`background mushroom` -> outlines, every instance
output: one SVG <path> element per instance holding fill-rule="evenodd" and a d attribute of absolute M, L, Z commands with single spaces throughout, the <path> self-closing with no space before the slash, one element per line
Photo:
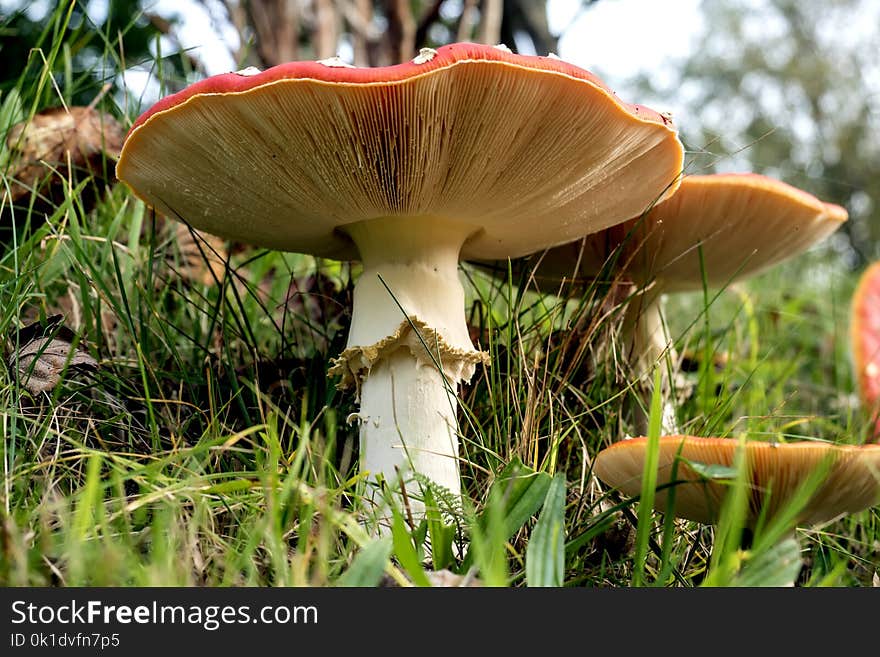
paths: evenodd
<path fill-rule="evenodd" d="M 112 168 L 122 146 L 124 131 L 113 117 L 90 106 L 52 107 L 37 113 L 29 120 L 12 126 L 6 136 L 6 144 L 11 155 L 6 174 L 10 182 L 8 191 L 11 203 L 18 203 L 34 194 L 37 201 L 42 197 L 47 203 L 59 204 L 63 199 L 65 187 L 72 183 L 74 187 L 85 175 L 93 176 L 96 181 L 112 180 Z M 94 199 L 89 196 L 87 206 L 92 207 Z"/>
<path fill-rule="evenodd" d="M 876 441 L 880 441 L 880 263 L 874 263 L 865 270 L 860 278 L 852 299 L 850 315 L 850 335 L 852 354 L 862 408 L 869 414 L 873 427 L 871 438 Z"/>
<path fill-rule="evenodd" d="M 817 468 L 828 467 L 828 472 L 795 518 L 798 525 L 811 525 L 825 522 L 843 514 L 854 513 L 880 503 L 880 445 L 838 445 L 820 442 L 776 443 L 749 441 L 744 443 L 747 472 L 748 508 L 746 521 L 751 527 L 763 512 L 767 520 L 785 508 Z M 711 466 L 731 467 L 740 442 L 735 439 L 669 435 L 659 437 L 659 462 L 654 509 L 666 512 L 670 486 L 674 486 L 673 512 L 676 516 L 708 524 L 716 523 L 726 495 L 732 488 L 729 479 L 711 478 L 705 474 Z M 640 437 L 618 442 L 602 450 L 594 461 L 594 473 L 606 484 L 629 496 L 640 495 L 649 439 Z"/>
<path fill-rule="evenodd" d="M 410 468 L 459 495 L 460 489 L 456 388 L 487 358 L 469 339 L 464 313 L 464 292 L 458 276 L 458 258 L 491 259 L 518 257 L 579 238 L 634 216 L 676 188 L 684 154 L 676 132 L 664 117 L 643 107 L 623 104 L 592 74 L 554 58 L 517 56 L 504 49 L 472 44 L 456 44 L 422 52 L 413 62 L 382 68 L 353 68 L 336 61 L 290 63 L 259 72 L 252 70 L 212 77 L 160 101 L 137 120 L 125 143 L 116 172 L 140 197 L 163 213 L 219 236 L 258 245 L 340 259 L 361 259 L 364 268 L 356 285 L 348 344 L 331 371 L 360 394 L 360 467 L 391 481 Z M 417 486 L 408 483 L 408 492 L 420 497 Z"/>
<path fill-rule="evenodd" d="M 676 194 L 626 222 L 541 254 L 533 272 L 535 283 L 543 292 L 555 292 L 563 280 L 576 281 L 591 280 L 604 273 L 613 279 L 628 278 L 636 286 L 623 319 L 622 340 L 636 372 L 646 373 L 672 348 L 661 311 L 661 297 L 664 293 L 701 290 L 704 278 L 709 288 L 720 288 L 759 273 L 773 265 L 800 253 L 831 234 L 848 218 L 845 208 L 821 201 L 810 194 L 785 183 L 756 174 L 685 175 Z M 663 425 L 666 431 L 675 430 L 674 410 L 665 404 Z M 643 412 L 636 411 L 636 433 L 644 433 L 647 427 Z"/>

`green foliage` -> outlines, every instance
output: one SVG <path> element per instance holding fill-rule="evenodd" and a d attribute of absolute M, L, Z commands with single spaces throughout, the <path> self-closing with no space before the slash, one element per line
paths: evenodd
<path fill-rule="evenodd" d="M 140 0 L 108 0 L 105 14 L 99 17 L 95 12 L 87 13 L 87 3 L 80 0 L 53 0 L 45 3 L 22 2 L 5 15 L 0 14 L 0 54 L 5 64 L 0 71 L 0 93 L 21 86 L 40 89 L 39 95 L 33 99 L 38 107 L 59 105 L 57 94 L 61 89 L 64 102 L 73 105 L 87 105 L 104 93 L 107 84 L 112 97 L 124 91 L 118 74 L 129 68 L 146 63 L 155 68 L 158 43 L 163 33 L 159 26 L 165 21 L 154 21 L 142 8 Z M 153 71 L 161 70 L 166 79 L 182 79 L 186 71 L 185 58 L 171 57 Z"/>
<path fill-rule="evenodd" d="M 553 479 L 547 492 L 539 518 L 531 534 L 526 552 L 526 584 L 532 587 L 558 587 L 563 585 L 564 579 L 565 551 L 565 519 L 564 515 L 566 482 L 563 473 L 558 473 Z"/>
<path fill-rule="evenodd" d="M 480 521 L 473 524 L 471 528 L 470 541 L 466 563 L 476 567 L 485 586 L 494 587 L 509 586 L 510 580 L 506 546 L 507 542 L 507 532 L 502 497 L 498 488 L 493 488 L 488 498 L 486 507 L 480 517 Z"/>
<path fill-rule="evenodd" d="M 392 509 L 393 516 L 391 529 L 392 533 L 394 553 L 403 568 L 417 586 L 427 586 L 431 585 L 421 564 L 421 559 L 413 541 L 413 537 L 407 529 L 403 517 L 399 511 Z"/>
<path fill-rule="evenodd" d="M 537 472 L 524 465 L 516 456 L 505 467 L 499 474 L 492 486 L 490 494 L 503 501 L 504 517 L 503 524 L 506 538 L 510 537 L 521 528 L 546 500 L 552 480 L 546 472 Z"/>
<path fill-rule="evenodd" d="M 374 587 L 379 584 L 391 555 L 393 546 L 391 537 L 385 537 L 373 541 L 356 555 L 350 567 L 336 582 L 336 586 L 345 587 Z"/>
<path fill-rule="evenodd" d="M 638 518 L 634 563 L 633 586 L 642 586 L 644 579 L 644 572 L 652 521 L 652 511 L 657 483 L 657 478 L 659 458 L 659 439 L 662 416 L 661 367 L 654 370 L 653 385 L 649 422 L 647 456 L 645 460 Z"/>
<path fill-rule="evenodd" d="M 455 525 L 444 520 L 442 513 L 435 500 L 432 492 L 429 487 L 425 493 L 426 521 L 431 548 L 431 558 L 434 570 L 438 571 L 447 568 L 453 564 L 454 560 L 453 544 L 455 536 Z"/>
<path fill-rule="evenodd" d="M 759 553 L 755 556 L 747 555 L 741 568 L 726 585 L 744 587 L 774 587 L 793 586 L 803 565 L 801 557 L 799 544 L 795 538 L 789 537 L 767 550 Z"/>

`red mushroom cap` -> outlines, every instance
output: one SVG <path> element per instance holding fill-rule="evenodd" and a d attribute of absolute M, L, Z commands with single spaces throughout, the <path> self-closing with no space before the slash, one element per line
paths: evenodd
<path fill-rule="evenodd" d="M 405 81 L 460 62 L 489 61 L 507 63 L 532 70 L 554 72 L 589 82 L 616 99 L 616 94 L 599 78 L 587 70 L 553 57 L 527 56 L 515 54 L 504 49 L 475 43 L 457 43 L 440 47 L 430 59 L 412 61 L 384 67 L 358 67 L 342 65 L 330 65 L 317 61 L 296 61 L 278 65 L 264 71 L 253 70 L 246 75 L 238 72 L 219 74 L 192 84 L 182 90 L 161 99 L 138 117 L 131 129 L 133 131 L 153 115 L 173 108 L 198 95 L 243 93 L 272 83 L 303 79 L 332 83 L 365 84 L 383 84 Z M 666 125 L 672 124 L 668 117 L 642 105 L 624 103 L 618 99 L 619 104 L 635 115 L 647 120 Z"/>
<path fill-rule="evenodd" d="M 873 417 L 875 425 L 874 438 L 880 437 L 880 364 L 880 263 L 874 263 L 863 272 L 853 296 L 851 307 L 850 331 L 852 351 L 861 402 L 864 408 Z"/>
<path fill-rule="evenodd" d="M 623 221 L 674 191 L 682 166 L 683 148 L 667 118 L 642 106 L 624 104 L 590 72 L 553 58 L 515 55 L 495 47 L 464 43 L 429 51 L 412 62 L 389 67 L 357 68 L 317 62 L 293 62 L 253 74 L 225 74 L 206 79 L 158 102 L 138 119 L 127 137 L 117 168 L 118 176 L 150 205 L 210 233 L 258 245 L 336 258 L 356 258 L 355 248 L 345 234 L 346 224 L 402 215 L 417 224 L 424 219 L 453 221 L 472 229 L 461 256 L 485 259 L 515 257 L 566 242 Z"/>

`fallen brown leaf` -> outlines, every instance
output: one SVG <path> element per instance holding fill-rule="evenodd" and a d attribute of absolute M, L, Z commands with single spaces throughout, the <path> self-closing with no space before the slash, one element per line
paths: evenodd
<path fill-rule="evenodd" d="M 67 108 L 60 107 L 48 109 L 35 114 L 31 120 L 11 127 L 5 141 L 13 156 L 9 172 L 11 199 L 14 202 L 34 192 L 46 193 L 43 187 L 63 187 L 70 175 L 82 172 L 102 180 L 107 172 L 111 178 L 113 173 L 112 165 L 105 166 L 105 158 L 117 160 L 125 135 L 122 126 L 111 116 L 93 108 L 76 106 Z M 47 194 L 52 197 L 51 188 Z"/>
<path fill-rule="evenodd" d="M 50 318 L 45 326 L 37 322 L 20 329 L 17 338 L 17 350 L 14 346 L 6 361 L 10 367 L 17 370 L 23 387 L 34 394 L 51 391 L 60 383 L 62 374 L 66 368 L 84 367 L 97 368 L 97 361 L 86 351 L 73 345 L 76 340 L 76 334 L 61 323 L 62 317 L 58 315 Z"/>

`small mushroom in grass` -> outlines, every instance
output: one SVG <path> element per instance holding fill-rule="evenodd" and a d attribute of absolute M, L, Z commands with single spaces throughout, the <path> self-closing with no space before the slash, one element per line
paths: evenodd
<path fill-rule="evenodd" d="M 873 424 L 872 439 L 880 443 L 880 263 L 874 263 L 864 271 L 860 278 L 851 303 L 850 333 L 852 354 L 862 406 L 869 415 Z"/>
<path fill-rule="evenodd" d="M 675 188 L 684 153 L 676 132 L 657 112 L 620 102 L 593 74 L 556 59 L 517 55 L 489 46 L 462 43 L 424 51 L 415 61 L 390 67 L 362 68 L 298 61 L 248 75 L 224 74 L 204 80 L 160 101 L 137 120 L 127 139 L 116 171 L 138 196 L 167 215 L 184 219 L 195 227 L 229 239 L 336 259 L 359 259 L 364 266 L 355 288 L 348 344 L 330 372 L 360 394 L 360 467 L 391 482 L 410 468 L 458 495 L 460 488 L 456 390 L 488 356 L 472 345 L 465 319 L 465 298 L 458 271 L 459 260 L 517 257 L 572 240 L 625 220 Z M 415 484 L 406 484 L 410 497 L 421 497 Z"/>
<path fill-rule="evenodd" d="M 552 249 L 541 255 L 534 272 L 535 283 L 545 292 L 554 291 L 564 279 L 571 281 L 590 280 L 604 273 L 632 280 L 636 290 L 627 305 L 622 327 L 623 343 L 637 372 L 649 371 L 671 347 L 661 312 L 660 299 L 664 293 L 702 290 L 704 277 L 709 288 L 718 288 L 755 275 L 806 250 L 838 229 L 848 216 L 845 208 L 822 201 L 791 185 L 757 174 L 686 175 L 674 195 L 640 215 L 581 240 Z M 674 430 L 674 416 L 668 407 L 664 409 L 664 430 Z M 638 416 L 637 433 L 646 432 L 645 416 Z"/>
<path fill-rule="evenodd" d="M 747 523 L 751 528 L 762 513 L 767 521 L 786 507 L 802 485 L 820 468 L 827 468 L 823 478 L 795 519 L 798 525 L 820 524 L 844 514 L 855 513 L 880 503 L 880 445 L 838 445 L 818 442 L 778 443 L 746 441 L 744 445 L 748 493 Z M 717 522 L 726 495 L 732 488 L 729 480 L 709 476 L 711 466 L 732 467 L 740 442 L 733 439 L 671 435 L 660 437 L 657 486 L 653 509 L 666 512 L 669 492 L 674 489 L 673 512 L 675 516 L 708 524 Z M 629 496 L 640 495 L 649 439 L 640 437 L 618 442 L 602 450 L 594 461 L 594 473 L 606 484 Z"/>

